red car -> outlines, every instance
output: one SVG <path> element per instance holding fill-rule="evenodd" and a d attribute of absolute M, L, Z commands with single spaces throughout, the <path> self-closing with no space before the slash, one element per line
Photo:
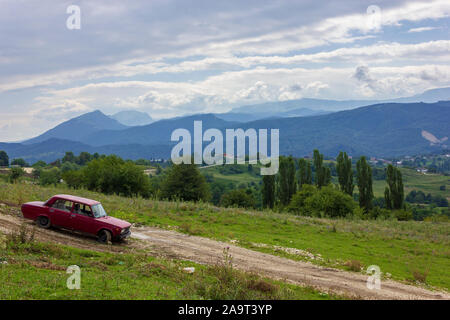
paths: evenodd
<path fill-rule="evenodd" d="M 36 222 L 39 227 L 46 228 L 53 226 L 61 227 L 67 229 L 74 230 L 97 236 L 100 242 L 116 241 L 121 240 L 130 236 L 130 223 L 107 215 L 100 202 L 84 198 L 68 195 L 55 195 L 46 202 L 30 202 L 23 204 L 21 208 L 24 218 L 30 219 Z"/>

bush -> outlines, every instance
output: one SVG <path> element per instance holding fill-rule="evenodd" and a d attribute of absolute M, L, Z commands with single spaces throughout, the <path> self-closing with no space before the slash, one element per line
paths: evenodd
<path fill-rule="evenodd" d="M 294 195 L 287 210 L 296 214 L 311 216 L 342 217 L 354 214 L 356 204 L 351 196 L 339 190 L 332 186 L 325 186 L 319 189 L 311 185 L 303 185 L 301 190 Z"/>
<path fill-rule="evenodd" d="M 253 196 L 242 189 L 237 189 L 239 190 L 233 190 L 229 192 L 224 194 L 221 199 L 220 204 L 225 207 L 235 207 L 250 208 L 254 208 L 255 206 L 255 200 Z"/>
<path fill-rule="evenodd" d="M 356 260 L 350 260 L 345 263 L 345 266 L 348 267 L 349 270 L 356 272 L 360 272 L 362 268 L 362 265 L 360 261 Z"/>
<path fill-rule="evenodd" d="M 117 194 L 129 197 L 140 195 L 144 197 L 148 197 L 150 193 L 150 182 L 148 176 L 146 176 L 141 168 L 130 161 L 125 162 L 122 158 L 113 155 L 106 157 L 90 161 L 87 166 L 82 169 L 79 175 L 69 174 L 70 183 L 74 186 L 79 186 L 80 182 L 89 190 L 97 191 L 108 194 Z"/>
<path fill-rule="evenodd" d="M 3 166 L 7 166 L 5 167 L 9 166 L 9 158 L 6 152 L 2 150 L 0 150 L 0 167 Z"/>
<path fill-rule="evenodd" d="M 276 284 L 270 282 L 255 275 L 250 275 L 234 269 L 232 262 L 232 258 L 229 252 L 229 248 L 225 248 L 223 262 L 220 262 L 206 270 L 206 275 L 212 280 L 208 282 L 195 280 L 182 290 L 186 291 L 190 291 L 204 299 L 217 300 L 243 300 L 266 299 L 293 299 L 293 292 L 286 288 L 281 288 Z"/>
<path fill-rule="evenodd" d="M 412 273 L 414 280 L 415 280 L 422 283 L 426 283 L 426 279 L 428 275 L 428 271 L 424 271 L 414 270 Z"/>
<path fill-rule="evenodd" d="M 18 158 L 11 161 L 11 166 L 15 165 L 16 166 L 24 167 L 28 167 L 29 165 L 25 160 L 21 158 Z"/>
<path fill-rule="evenodd" d="M 75 189 L 79 189 L 83 186 L 84 182 L 84 176 L 82 171 L 67 171 L 62 174 L 63 179 L 69 187 Z"/>
<path fill-rule="evenodd" d="M 333 217 L 344 217 L 352 213 L 356 205 L 351 196 L 340 191 L 331 186 L 325 186 L 320 189 L 317 193 L 310 197 L 305 200 L 305 210 L 311 213 L 311 215 Z"/>
<path fill-rule="evenodd" d="M 288 211 L 299 215 L 307 215 L 307 212 L 305 210 L 305 202 L 307 198 L 311 197 L 316 194 L 318 190 L 315 186 L 306 184 L 302 185 L 301 190 L 294 194 L 290 203 L 288 207 Z"/>
<path fill-rule="evenodd" d="M 174 165 L 168 170 L 167 178 L 163 181 L 161 191 L 161 197 L 167 199 L 172 200 L 193 201 L 208 200 L 210 197 L 210 193 L 209 188 L 203 175 L 199 171 L 195 164 L 181 164 L 179 165 Z"/>
<path fill-rule="evenodd" d="M 60 182 L 61 176 L 60 170 L 55 167 L 48 170 L 42 170 L 40 173 L 39 184 L 45 186 L 54 184 L 55 186 Z"/>
<path fill-rule="evenodd" d="M 9 176 L 9 180 L 11 183 L 15 183 L 18 179 L 24 175 L 25 173 L 23 169 L 19 167 L 14 167 L 16 168 L 11 168 Z"/>
<path fill-rule="evenodd" d="M 403 221 L 412 220 L 413 218 L 412 212 L 405 210 L 395 210 L 393 211 L 392 212 L 393 216 L 399 221 Z"/>
<path fill-rule="evenodd" d="M 9 248 L 14 250 L 18 250 L 20 246 L 21 245 L 26 244 L 33 243 L 35 238 L 35 229 L 32 227 L 28 227 L 28 226 L 25 222 L 21 224 L 20 228 L 12 230 L 8 235 L 7 238 Z"/>

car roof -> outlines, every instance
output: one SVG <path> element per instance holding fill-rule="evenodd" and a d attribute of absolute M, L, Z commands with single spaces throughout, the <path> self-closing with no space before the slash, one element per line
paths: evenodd
<path fill-rule="evenodd" d="M 85 198 L 70 195 L 60 194 L 52 197 L 52 199 L 57 198 L 66 200 L 92 206 L 93 205 L 99 204 L 100 202 L 93 200 Z"/>

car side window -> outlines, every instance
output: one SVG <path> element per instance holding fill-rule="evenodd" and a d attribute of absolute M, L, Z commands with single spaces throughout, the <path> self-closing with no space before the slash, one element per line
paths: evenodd
<path fill-rule="evenodd" d="M 51 206 L 51 207 L 56 209 L 68 212 L 71 212 L 72 208 L 72 202 L 70 201 L 65 200 L 61 199 L 57 199 Z"/>
<path fill-rule="evenodd" d="M 75 203 L 74 208 L 74 213 L 75 213 L 87 216 L 92 216 L 92 212 L 89 206 L 84 204 Z"/>

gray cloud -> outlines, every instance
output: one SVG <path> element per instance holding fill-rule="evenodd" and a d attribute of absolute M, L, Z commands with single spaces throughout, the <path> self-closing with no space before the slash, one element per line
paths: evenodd
<path fill-rule="evenodd" d="M 157 0 L 147 1 L 97 0 L 53 1 L 0 0 L 0 136 L 12 139 L 30 136 L 74 115 L 99 108 L 108 113 L 131 108 L 146 110 L 156 117 L 166 117 L 195 112 L 227 111 L 230 107 L 246 103 L 295 99 L 303 97 L 337 98 L 386 97 L 419 92 L 429 87 L 449 85 L 450 44 L 448 36 L 437 37 L 424 41 L 418 32 L 407 32 L 412 29 L 425 30 L 422 22 L 446 25 L 450 11 L 450 4 L 443 0 L 415 2 L 382 0 L 375 3 L 382 9 L 381 30 L 369 30 L 366 25 L 366 9 L 373 1 L 350 0 L 335 2 L 276 0 L 221 1 L 199 0 Z M 81 6 L 81 30 L 69 30 L 65 27 L 67 6 L 72 4 Z M 14 122 L 16 134 L 9 131 L 5 126 Z M 408 20 L 408 27 L 401 24 Z"/>

